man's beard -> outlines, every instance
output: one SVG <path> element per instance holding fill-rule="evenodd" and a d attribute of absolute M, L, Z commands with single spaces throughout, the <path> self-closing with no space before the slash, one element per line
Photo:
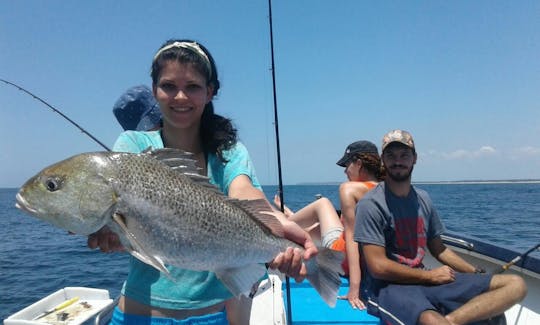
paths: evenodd
<path fill-rule="evenodd" d="M 411 175 L 414 168 L 414 164 L 409 170 L 406 170 L 400 169 L 397 174 L 393 173 L 391 169 L 387 169 L 386 171 L 387 177 L 388 177 L 395 182 L 404 182 L 410 180 Z"/>

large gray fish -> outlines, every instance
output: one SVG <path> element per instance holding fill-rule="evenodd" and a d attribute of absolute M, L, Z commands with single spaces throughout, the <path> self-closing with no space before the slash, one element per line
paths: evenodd
<path fill-rule="evenodd" d="M 118 234 L 123 244 L 132 255 L 163 272 L 168 273 L 164 263 L 187 269 L 212 271 L 234 295 L 246 294 L 266 271 L 264 265 L 287 247 L 302 247 L 284 238 L 281 223 L 272 213 L 269 204 L 264 200 L 237 200 L 229 198 L 208 182 L 208 178 L 200 175 L 191 154 L 173 149 L 160 149 L 139 154 L 110 152 L 85 153 L 77 155 L 46 168 L 25 183 L 17 194 L 17 207 L 60 228 L 82 235 L 94 233 L 106 225 Z M 308 272 L 307 278 L 328 305 L 335 306 L 340 280 L 342 253 L 320 247 L 317 256 L 306 261 Z"/>

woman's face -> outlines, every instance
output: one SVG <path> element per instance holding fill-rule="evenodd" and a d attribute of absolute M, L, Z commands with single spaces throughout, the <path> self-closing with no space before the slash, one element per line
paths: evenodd
<path fill-rule="evenodd" d="M 359 173 L 361 166 L 361 161 L 358 159 L 352 159 L 349 163 L 348 162 L 344 171 L 349 181 L 358 181 L 359 179 Z"/>
<path fill-rule="evenodd" d="M 153 87 L 153 93 L 160 106 L 163 117 L 163 123 L 179 129 L 193 129 L 198 130 L 201 118 L 205 105 L 212 100 L 213 87 L 207 86 L 207 79 L 189 64 L 185 64 L 173 60 L 165 62 L 157 82 Z"/>

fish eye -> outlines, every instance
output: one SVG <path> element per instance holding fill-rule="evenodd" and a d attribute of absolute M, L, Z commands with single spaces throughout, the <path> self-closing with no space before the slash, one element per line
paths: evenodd
<path fill-rule="evenodd" d="M 46 187 L 49 192 L 53 192 L 59 189 L 60 187 L 60 183 L 61 183 L 59 179 L 53 177 L 51 178 L 47 178 L 44 182 L 45 187 Z"/>

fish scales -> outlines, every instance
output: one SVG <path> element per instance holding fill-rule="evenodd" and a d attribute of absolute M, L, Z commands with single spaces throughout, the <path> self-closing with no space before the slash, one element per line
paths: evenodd
<path fill-rule="evenodd" d="M 149 251 L 161 252 L 166 249 L 170 254 L 161 256 L 165 262 L 196 270 L 206 270 L 219 266 L 233 266 L 242 265 L 257 258 L 261 261 L 268 261 L 285 248 L 295 244 L 273 236 L 247 213 L 224 196 L 203 186 L 199 186 L 184 175 L 163 167 L 161 163 L 149 157 L 134 159 L 130 156 L 121 156 L 117 161 L 117 178 L 122 182 L 115 182 L 115 190 L 120 200 L 116 210 L 131 217 L 125 222 L 138 238 L 145 238 L 144 234 L 152 234 L 146 245 Z M 153 238 L 170 238 L 167 242 L 157 240 Z"/>

